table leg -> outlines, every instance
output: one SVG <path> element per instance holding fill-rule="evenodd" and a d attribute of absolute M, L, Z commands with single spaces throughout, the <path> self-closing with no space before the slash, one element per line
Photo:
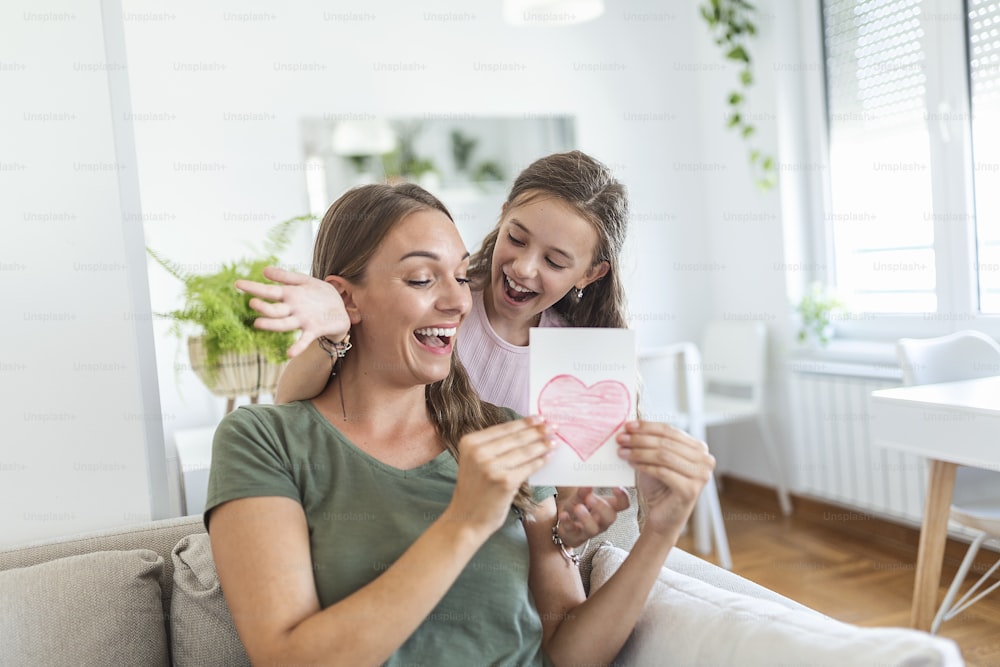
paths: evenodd
<path fill-rule="evenodd" d="M 916 629 L 929 631 L 936 611 L 936 604 L 945 546 L 947 538 L 947 525 L 955 481 L 957 464 L 931 459 L 929 481 L 925 503 L 923 522 L 920 535 L 918 556 L 911 612 L 911 626 Z"/>

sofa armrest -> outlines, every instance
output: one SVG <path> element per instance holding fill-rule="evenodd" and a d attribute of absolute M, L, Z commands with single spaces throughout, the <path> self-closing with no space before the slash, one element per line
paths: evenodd
<path fill-rule="evenodd" d="M 813 667 L 870 666 L 891 667 L 958 667 L 964 664 L 957 646 L 953 641 L 906 628 L 864 628 L 837 621 L 781 597 L 757 596 L 764 589 L 731 573 L 723 576 L 713 564 L 706 568 L 681 556 L 674 556 L 674 563 L 708 579 L 704 580 L 664 567 L 652 589 L 631 636 L 616 659 L 616 664 L 636 665 L 661 664 L 763 667 L 779 664 L 809 665 Z M 629 554 L 612 546 L 602 546 L 593 557 L 592 587 L 596 590 L 612 576 Z M 715 586 L 712 580 L 741 589 L 736 592 Z"/>
<path fill-rule="evenodd" d="M 669 569 L 680 574 L 702 581 L 718 589 L 780 604 L 789 608 L 819 614 L 816 611 L 780 594 L 679 548 L 675 547 L 671 550 L 665 565 Z"/>

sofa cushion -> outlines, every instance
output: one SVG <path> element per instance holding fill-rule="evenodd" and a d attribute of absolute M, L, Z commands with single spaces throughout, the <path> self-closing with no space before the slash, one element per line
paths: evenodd
<path fill-rule="evenodd" d="M 151 550 L 139 549 L 124 551 L 102 551 L 62 558 L 39 564 L 0 572 L 0 634 L 4 664 L 61 666 L 96 665 L 169 665 L 169 659 L 159 580 L 164 564 L 163 558 Z"/>
<path fill-rule="evenodd" d="M 206 532 L 183 537 L 173 549 L 174 580 L 171 610 L 171 642 L 174 664 L 178 667 L 211 665 L 240 667 L 251 665 L 238 636 L 219 583 L 212 554 L 210 540 Z"/>
<path fill-rule="evenodd" d="M 171 553 L 180 538 L 193 533 L 206 532 L 201 516 L 197 515 L 129 524 L 67 537 L 63 536 L 7 548 L 0 550 L 0 571 L 16 568 L 31 566 L 65 557 L 100 551 L 124 551 L 138 549 L 150 549 L 159 554 L 164 560 L 159 582 L 164 603 L 164 611 L 168 611 L 172 587 L 172 567 Z"/>
<path fill-rule="evenodd" d="M 791 608 L 776 602 L 721 589 L 663 567 L 632 634 L 618 657 L 618 662 L 629 665 L 736 665 L 748 667 L 780 664 L 840 667 L 844 665 L 861 666 L 865 665 L 920 667 L 963 665 L 962 658 L 954 642 L 914 630 L 899 628 L 864 628 L 840 622 L 809 610 Z M 602 546 L 594 555 L 592 584 L 595 590 L 605 583 L 626 558 L 627 553 L 612 546 Z"/>

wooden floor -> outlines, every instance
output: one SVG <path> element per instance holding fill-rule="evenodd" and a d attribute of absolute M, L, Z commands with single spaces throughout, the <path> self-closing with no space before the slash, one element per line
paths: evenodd
<path fill-rule="evenodd" d="M 856 529 L 868 517 L 828 506 L 826 516 L 803 512 L 804 516 L 782 517 L 772 493 L 765 496 L 758 487 L 730 480 L 723 484 L 722 507 L 736 573 L 834 618 L 864 626 L 907 626 L 915 570 L 916 546 L 887 544 L 876 537 L 866 537 Z M 956 641 L 969 667 L 1000 667 L 1000 591 L 995 591 L 959 616 L 943 624 L 939 635 Z M 946 563 L 939 596 L 940 602 L 954 574 L 955 567 Z M 689 534 L 682 537 L 679 546 L 693 553 L 692 539 Z M 846 531 L 841 527 L 852 521 L 854 529 Z"/>

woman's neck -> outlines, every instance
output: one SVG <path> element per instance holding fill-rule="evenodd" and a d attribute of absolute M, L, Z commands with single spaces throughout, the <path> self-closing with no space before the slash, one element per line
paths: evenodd
<path fill-rule="evenodd" d="M 343 364 L 339 374 L 331 380 L 324 392 L 314 399 L 314 405 L 349 441 L 370 455 L 388 465 L 402 469 L 410 469 L 428 462 L 445 449 L 427 411 L 424 385 L 401 388 L 382 383 L 371 374 L 365 374 L 353 364 Z"/>
<path fill-rule="evenodd" d="M 509 344 L 520 346 L 526 346 L 529 342 L 529 332 L 531 328 L 540 325 L 541 313 L 536 314 L 527 320 L 514 320 L 500 316 L 494 307 L 492 294 L 488 290 L 483 292 L 483 303 L 486 316 L 490 326 L 497 335 Z"/>
<path fill-rule="evenodd" d="M 398 421 L 417 421 L 427 418 L 424 386 L 399 387 L 382 380 L 377 375 L 366 373 L 355 363 L 351 363 L 344 359 L 336 375 L 332 377 L 325 390 L 316 399 L 317 405 L 327 409 L 332 422 L 363 423 L 367 422 L 386 423 Z"/>

